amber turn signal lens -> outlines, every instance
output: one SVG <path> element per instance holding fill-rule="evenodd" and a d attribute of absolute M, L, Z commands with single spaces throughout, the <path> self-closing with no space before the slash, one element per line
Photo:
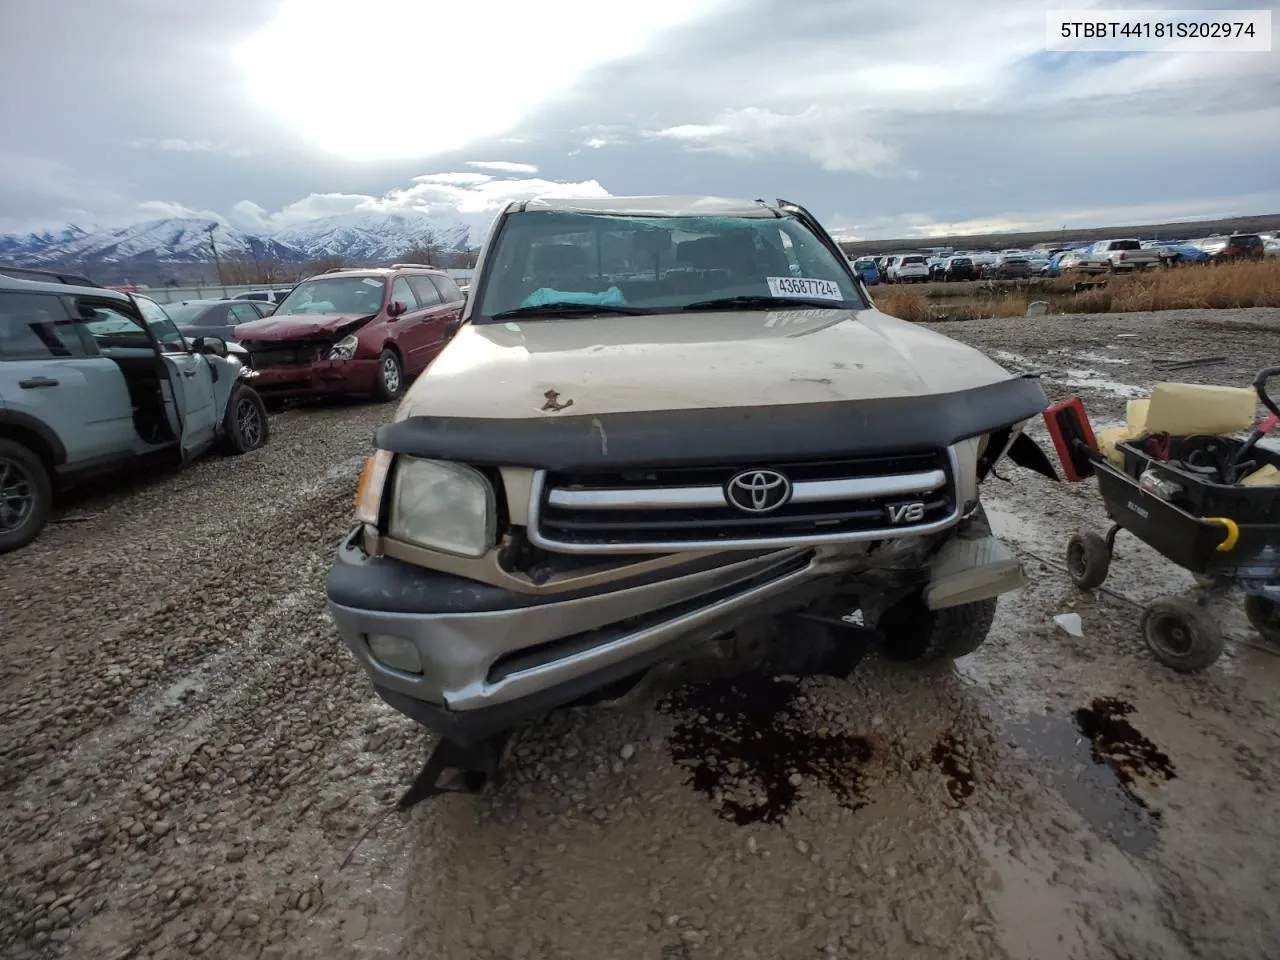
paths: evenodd
<path fill-rule="evenodd" d="M 360 479 L 355 500 L 355 511 L 357 519 L 362 523 L 377 527 L 379 519 L 382 496 L 392 457 L 390 451 L 378 450 L 366 460 Z"/>

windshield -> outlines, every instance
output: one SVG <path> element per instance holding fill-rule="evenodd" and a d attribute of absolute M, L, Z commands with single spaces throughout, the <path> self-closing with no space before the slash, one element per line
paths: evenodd
<path fill-rule="evenodd" d="M 209 309 L 209 304 L 179 304 L 167 306 L 166 311 L 177 326 L 186 328 L 193 325 L 202 314 Z"/>
<path fill-rule="evenodd" d="M 869 269 L 877 265 L 875 261 L 870 259 L 858 259 L 854 264 L 856 269 L 863 270 Z"/>
<path fill-rule="evenodd" d="M 377 313 L 381 308 L 386 280 L 381 277 L 345 277 L 318 278 L 304 281 L 294 288 L 274 312 L 272 318 L 293 315 L 336 314 L 368 315 Z"/>
<path fill-rule="evenodd" d="M 846 266 L 847 260 L 834 254 L 796 218 L 692 217 L 638 217 L 540 211 L 515 214 L 506 219 L 489 259 L 476 312 L 478 323 L 517 310 L 543 309 L 545 315 L 554 316 L 553 304 L 574 304 L 580 314 L 593 305 L 616 312 L 659 313 L 708 308 L 713 302 L 729 298 L 753 298 L 735 305 L 753 309 L 812 308 L 816 306 L 857 309 L 868 308 Z"/>
<path fill-rule="evenodd" d="M 1135 239 L 1125 239 L 1121 240 L 1113 241 L 1110 248 L 1112 250 L 1137 250 L 1141 249 L 1141 245 L 1139 241 Z"/>

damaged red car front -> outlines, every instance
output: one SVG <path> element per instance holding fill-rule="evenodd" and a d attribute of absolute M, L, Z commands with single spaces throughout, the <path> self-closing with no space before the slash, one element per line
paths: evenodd
<path fill-rule="evenodd" d="M 441 271 L 407 266 L 330 272 L 300 282 L 269 318 L 237 326 L 234 336 L 248 353 L 251 382 L 262 395 L 279 397 L 339 393 L 364 394 L 386 401 L 397 399 L 404 390 L 406 378 L 422 371 L 450 339 L 461 313 L 463 297 L 453 280 Z"/>

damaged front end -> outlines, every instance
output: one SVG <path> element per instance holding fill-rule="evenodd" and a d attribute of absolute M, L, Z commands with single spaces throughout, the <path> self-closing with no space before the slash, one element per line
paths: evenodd
<path fill-rule="evenodd" d="M 979 485 L 1006 457 L 1034 470 L 1049 461 L 1021 431 L 1047 404 L 1033 378 L 1013 378 L 953 394 L 756 409 L 660 411 L 512 420 L 409 416 L 380 430 L 357 497 L 358 526 L 344 543 L 326 584 L 331 615 L 384 701 L 439 733 L 456 758 L 435 761 L 429 780 L 473 747 L 488 757 L 508 730 L 533 714 L 592 699 L 612 698 L 698 650 L 723 650 L 738 658 L 761 655 L 760 625 L 785 623 L 787 637 L 822 636 L 843 668 L 851 669 L 868 641 L 883 641 L 877 626 L 908 598 L 928 617 L 993 598 L 1022 584 L 1021 564 L 991 534 L 980 506 Z M 788 495 L 774 503 L 777 479 Z"/>
<path fill-rule="evenodd" d="M 237 340 L 246 352 L 254 386 L 263 396 L 295 396 L 341 392 L 367 392 L 373 384 L 377 366 L 377 359 L 358 358 L 359 341 L 357 332 L 375 318 L 371 315 L 354 319 L 340 318 L 310 319 L 272 318 L 252 324 L 237 332 Z"/>

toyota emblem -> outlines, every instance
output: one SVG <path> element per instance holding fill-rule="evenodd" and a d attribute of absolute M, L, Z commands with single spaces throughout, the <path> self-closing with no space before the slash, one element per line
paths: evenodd
<path fill-rule="evenodd" d="M 753 469 L 743 471 L 733 476 L 726 485 L 726 496 L 730 504 L 744 512 L 759 514 L 771 512 L 783 506 L 790 500 L 792 493 L 791 481 L 783 474 L 773 469 Z"/>

